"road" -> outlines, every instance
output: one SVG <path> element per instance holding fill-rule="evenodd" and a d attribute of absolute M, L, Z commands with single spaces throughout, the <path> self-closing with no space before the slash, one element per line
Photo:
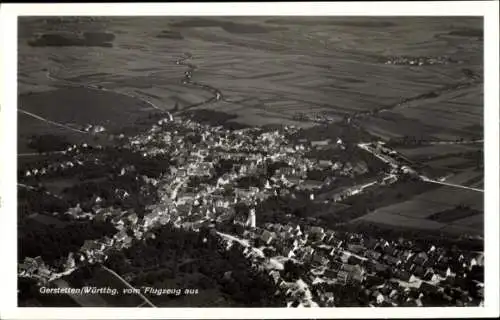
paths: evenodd
<path fill-rule="evenodd" d="M 67 151 L 62 150 L 64 151 L 53 151 L 41 153 L 22 153 L 16 155 L 19 157 L 26 157 L 37 156 L 41 156 L 57 154 L 63 154 Z"/>
<path fill-rule="evenodd" d="M 308 285 L 300 279 L 292 284 L 288 283 L 290 288 L 296 286 L 298 290 L 300 290 L 305 294 L 303 299 L 307 302 L 309 306 L 319 306 L 313 299 L 312 294 Z M 245 247 L 249 248 L 260 256 L 265 258 L 265 254 L 261 250 L 250 245 L 246 239 L 241 239 L 232 235 L 227 234 L 217 231 L 218 235 L 228 240 L 235 241 L 239 243 Z M 272 258 L 268 258 L 270 263 L 275 267 L 273 268 L 280 270 L 284 270 L 284 266 L 283 263 L 274 258 L 270 257 Z"/>
<path fill-rule="evenodd" d="M 239 238 L 229 234 L 227 234 L 217 231 L 217 234 L 227 240 L 234 241 L 239 243 L 243 246 L 250 249 L 261 257 L 266 258 L 265 254 L 259 249 L 254 247 L 249 244 L 248 240 Z M 283 264 L 281 262 L 274 258 L 269 258 L 269 262 L 273 264 L 277 269 L 283 270 L 284 268 Z"/>
<path fill-rule="evenodd" d="M 139 100 L 145 103 L 151 107 L 164 113 L 169 117 L 170 121 L 173 121 L 173 117 L 171 113 L 161 108 L 150 101 L 138 96 L 127 93 L 111 90 L 100 86 L 96 86 L 82 83 L 77 83 L 55 78 L 50 74 L 50 71 L 46 71 L 45 75 L 50 81 L 58 82 L 70 87 L 80 87 L 92 90 L 104 91 L 108 92 L 112 92 L 116 94 L 127 96 L 131 98 Z M 25 114 L 46 123 L 79 133 L 89 134 L 89 132 L 77 129 L 55 121 L 45 118 L 41 116 L 25 110 L 18 108 L 18 112 Z M 37 153 L 25 153 L 23 154 L 18 154 L 18 156 L 26 157 L 31 156 L 39 156 L 43 154 Z M 54 152 L 50 152 L 49 154 L 63 153 L 63 151 L 56 151 Z"/>
<path fill-rule="evenodd" d="M 431 141 L 427 143 L 430 145 L 449 145 L 453 144 L 454 145 L 475 144 L 484 143 L 484 139 L 475 139 L 477 140 L 452 141 Z"/>
<path fill-rule="evenodd" d="M 27 111 L 22 109 L 18 108 L 18 112 L 22 113 L 42 121 L 49 124 L 63 128 L 75 132 L 81 133 L 88 134 L 88 132 L 71 127 L 45 118 L 41 116 Z"/>
<path fill-rule="evenodd" d="M 142 97 L 128 93 L 119 91 L 111 90 L 100 86 L 82 83 L 73 82 L 66 80 L 56 78 L 51 75 L 49 70 L 46 73 L 46 77 L 50 80 L 55 82 L 59 82 L 67 86 L 74 87 L 79 87 L 88 89 L 92 90 L 110 92 L 121 95 L 131 98 L 139 100 L 143 102 L 152 108 L 167 114 L 167 115 L 172 121 L 172 115 L 166 110 L 158 106 L 152 102 Z"/>
<path fill-rule="evenodd" d="M 124 279 L 118 274 L 113 270 L 103 265 L 101 265 L 101 267 L 104 271 L 105 270 L 118 279 L 125 285 L 129 288 L 133 290 L 137 289 L 135 288 L 128 282 Z M 144 303 L 152 307 L 156 308 L 157 306 L 155 305 L 146 297 L 139 291 L 137 294 L 139 297 L 143 299 Z"/>
<path fill-rule="evenodd" d="M 198 68 L 196 65 L 187 62 L 185 62 L 193 56 L 189 54 L 184 57 L 177 60 L 176 63 L 178 65 L 182 65 L 188 67 L 188 68 L 182 81 L 183 84 L 189 86 L 197 87 L 210 92 L 213 96 L 203 101 L 189 105 L 176 112 L 179 113 L 205 105 L 213 103 L 220 101 L 224 99 L 222 93 L 219 89 L 214 87 L 210 85 L 197 82 L 192 79 L 194 71 Z"/>
<path fill-rule="evenodd" d="M 458 188 L 479 192 L 484 192 L 484 190 L 476 188 L 455 184 L 450 183 L 443 181 L 432 179 L 426 176 L 417 173 L 417 171 L 413 169 L 406 164 L 404 166 L 405 168 L 406 166 L 408 171 L 417 175 L 419 179 L 425 182 L 443 185 Z M 382 155 L 374 149 L 375 148 L 370 147 L 371 143 L 360 143 L 356 145 L 362 149 L 372 154 L 386 163 L 390 165 L 395 168 L 401 168 L 402 166 L 395 160 L 387 155 Z"/>
<path fill-rule="evenodd" d="M 192 80 L 193 72 L 198 68 L 194 65 L 186 62 L 192 56 L 188 55 L 177 60 L 175 64 L 187 66 L 188 68 L 182 81 L 183 84 L 191 86 L 198 87 L 213 93 L 213 96 L 208 99 L 185 107 L 177 112 L 183 112 L 187 110 L 205 105 L 219 101 L 223 99 L 222 92 L 218 89 L 209 85 L 197 82 Z M 93 90 L 109 92 L 125 96 L 142 101 L 143 102 L 153 108 L 166 114 L 170 121 L 173 121 L 173 116 L 170 112 L 148 100 L 142 97 L 128 93 L 108 89 L 101 86 L 82 83 L 78 83 L 56 78 L 52 76 L 48 69 L 45 74 L 47 79 L 56 82 L 58 82 L 70 87 L 79 87 Z M 52 125 L 67 129 L 75 132 L 88 134 L 88 132 L 74 128 L 46 118 L 28 111 L 18 108 L 18 111 L 32 117 Z M 34 156 L 38 154 L 24 154 L 24 156 Z"/>
<path fill-rule="evenodd" d="M 461 185 L 449 183 L 442 181 L 441 181 L 430 179 L 429 178 L 422 175 L 419 177 L 423 180 L 421 181 L 448 186 L 458 188 L 460 188 L 473 191 L 480 192 L 484 193 L 484 190 L 482 189 L 475 188 Z"/>
<path fill-rule="evenodd" d="M 82 307 L 112 307 L 106 302 L 104 298 L 97 294 L 74 294 L 68 293 L 67 295 L 69 296 L 77 303 Z M 52 282 L 58 287 L 62 289 L 66 288 L 70 289 L 72 288 L 64 279 L 58 279 Z"/>
<path fill-rule="evenodd" d="M 23 188 L 34 191 L 38 191 L 39 190 L 35 187 L 31 186 L 21 183 L 17 183 L 17 186 Z M 44 192 L 45 194 L 49 196 L 57 198 L 62 199 L 62 197 L 58 195 L 50 193 L 51 192 L 45 191 Z"/>

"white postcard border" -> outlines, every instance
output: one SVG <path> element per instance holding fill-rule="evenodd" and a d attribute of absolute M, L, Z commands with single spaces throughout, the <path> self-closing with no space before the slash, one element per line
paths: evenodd
<path fill-rule="evenodd" d="M 2 66 L 1 106 L 0 111 L 1 116 L 2 164 L 0 168 L 1 205 L 0 224 L 1 250 L 0 317 L 7 319 L 42 319 L 145 318 L 164 319 L 168 318 L 225 319 L 250 318 L 376 318 L 399 317 L 411 318 L 432 317 L 462 318 L 467 317 L 490 317 L 499 315 L 499 188 L 499 94 L 498 1 L 446 2 L 329 2 L 314 3 L 310 2 L 278 3 L 178 3 L 162 4 L 158 3 L 136 4 L 4 4 L 0 9 L 1 18 Z M 485 307 L 457 308 L 453 307 L 439 308 L 324 308 L 302 309 L 274 308 L 269 309 L 211 308 L 136 309 L 124 308 L 17 308 L 16 280 L 17 276 L 17 245 L 16 204 L 17 200 L 16 175 L 17 171 L 16 144 L 17 123 L 16 118 L 17 94 L 17 19 L 18 15 L 105 15 L 152 16 L 197 15 L 293 15 L 384 16 L 484 16 L 485 94 L 484 122 L 485 134 Z"/>

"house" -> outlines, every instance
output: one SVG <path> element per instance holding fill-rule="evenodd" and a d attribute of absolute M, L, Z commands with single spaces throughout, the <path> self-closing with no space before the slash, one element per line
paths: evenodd
<path fill-rule="evenodd" d="M 364 261 L 363 260 L 354 255 L 350 255 L 347 261 L 349 264 L 356 265 L 360 264 Z"/>
<path fill-rule="evenodd" d="M 161 215 L 159 218 L 159 223 L 163 225 L 167 224 L 170 220 L 170 215 Z"/>
<path fill-rule="evenodd" d="M 330 160 L 319 160 L 318 165 L 321 168 L 331 168 L 333 166 L 333 162 Z"/>
<path fill-rule="evenodd" d="M 422 278 L 425 276 L 426 271 L 424 267 L 417 265 L 416 264 L 412 271 L 415 276 Z"/>
<path fill-rule="evenodd" d="M 399 256 L 402 260 L 407 261 L 408 261 L 411 256 L 413 255 L 411 251 L 409 250 L 404 250 Z"/>
<path fill-rule="evenodd" d="M 445 278 L 447 277 L 447 272 L 448 268 L 439 268 L 435 269 L 435 274 L 444 279 Z"/>
<path fill-rule="evenodd" d="M 338 281 L 345 284 L 347 283 L 348 277 L 349 276 L 348 272 L 342 270 L 337 273 L 337 281 Z"/>
<path fill-rule="evenodd" d="M 115 216 L 111 219 L 111 223 L 115 225 L 115 226 L 118 225 L 123 225 L 124 223 L 120 216 Z"/>
<path fill-rule="evenodd" d="M 414 263 L 422 266 L 428 259 L 428 257 L 427 253 L 423 252 L 420 252 L 414 257 L 413 261 Z"/>
<path fill-rule="evenodd" d="M 43 266 L 39 268 L 38 271 L 39 276 L 43 277 L 44 278 L 49 278 L 51 276 L 51 272 L 47 267 Z"/>
<path fill-rule="evenodd" d="M 286 239 L 285 237 L 285 243 L 286 245 L 291 247 L 294 250 L 298 248 L 300 243 L 299 244 L 299 240 L 297 239 L 287 237 Z"/>
<path fill-rule="evenodd" d="M 273 280 L 276 285 L 278 283 L 280 279 L 280 275 L 279 271 L 275 270 L 273 270 L 269 272 L 269 275 Z"/>
<path fill-rule="evenodd" d="M 177 205 L 177 210 L 178 214 L 183 215 L 189 215 L 192 209 L 192 205 L 188 203 L 184 202 L 181 202 L 181 203 Z"/>
<path fill-rule="evenodd" d="M 382 304 L 385 300 L 386 302 L 386 297 L 379 291 L 378 290 L 373 292 L 372 296 L 375 300 L 378 305 Z"/>
<path fill-rule="evenodd" d="M 389 266 L 388 265 L 376 262 L 373 266 L 374 266 L 374 269 L 378 272 L 384 272 L 388 270 L 389 268 Z"/>
<path fill-rule="evenodd" d="M 337 261 L 331 261 L 330 264 L 331 269 L 338 271 L 339 270 L 342 268 L 342 263 L 341 263 Z"/>
<path fill-rule="evenodd" d="M 335 238 L 335 231 L 329 230 L 328 229 L 325 233 L 325 237 L 324 237 L 323 241 L 328 244 Z"/>
<path fill-rule="evenodd" d="M 401 260 L 393 256 L 387 255 L 386 254 L 383 258 L 384 261 L 390 265 L 395 266 L 401 264 L 402 262 Z"/>
<path fill-rule="evenodd" d="M 401 280 L 406 282 L 410 282 L 411 277 L 412 279 L 412 274 L 406 271 L 398 270 L 395 273 L 395 277 Z"/>
<path fill-rule="evenodd" d="M 360 175 L 365 173 L 368 172 L 368 165 L 363 161 L 359 161 L 353 168 L 353 172 L 356 174 Z"/>
<path fill-rule="evenodd" d="M 340 255 L 340 259 L 343 263 L 347 263 L 349 258 L 351 255 L 346 252 L 342 252 L 341 257 Z"/>
<path fill-rule="evenodd" d="M 292 225 L 288 224 L 286 226 L 285 224 L 282 228 L 282 231 L 288 233 L 288 234 L 292 234 L 292 233 L 294 229 L 294 227 Z"/>
<path fill-rule="evenodd" d="M 312 260 L 313 264 L 321 265 L 325 265 L 328 264 L 329 260 L 324 256 L 318 252 L 315 252 L 313 255 Z"/>
<path fill-rule="evenodd" d="M 374 250 L 369 250 L 365 252 L 365 256 L 368 258 L 375 260 L 378 260 L 381 256 L 382 254 L 380 252 L 372 251 Z"/>
<path fill-rule="evenodd" d="M 291 258 L 295 256 L 294 250 L 296 250 L 292 247 L 288 246 L 283 246 L 285 247 L 282 247 L 281 253 L 284 257 Z"/>
<path fill-rule="evenodd" d="M 333 269 L 326 269 L 324 272 L 323 276 L 327 278 L 334 279 L 336 279 L 338 276 L 338 268 L 337 270 Z"/>
<path fill-rule="evenodd" d="M 384 246 L 383 247 L 382 249 L 385 254 L 389 256 L 393 256 L 394 254 L 396 249 L 395 248 L 388 244 Z"/>
<path fill-rule="evenodd" d="M 303 261 L 307 261 L 311 259 L 315 250 L 312 247 L 308 246 L 306 247 L 300 248 L 298 252 L 296 254 L 297 258 L 298 258 Z"/>
<path fill-rule="evenodd" d="M 364 273 L 362 269 L 360 268 L 356 268 L 356 269 L 350 272 L 349 274 L 349 278 L 352 282 L 356 282 L 360 283 L 363 282 L 364 278 Z"/>
<path fill-rule="evenodd" d="M 336 248 L 332 248 L 329 253 L 329 255 L 333 257 L 336 256 L 337 256 L 338 252 L 338 249 Z"/>
<path fill-rule="evenodd" d="M 131 213 L 131 214 L 127 216 L 127 220 L 133 225 L 135 225 L 138 221 L 138 217 L 136 213 Z"/>
<path fill-rule="evenodd" d="M 123 241 L 127 236 L 127 234 L 125 230 L 122 230 L 120 231 L 114 235 L 115 240 L 119 242 Z M 84 242 L 84 246 L 88 241 L 92 241 L 91 240 L 87 240 Z"/>
<path fill-rule="evenodd" d="M 95 220 L 99 222 L 105 222 L 107 217 L 106 216 L 104 212 L 103 211 L 99 211 L 99 213 L 98 211 L 94 217 Z"/>
<path fill-rule="evenodd" d="M 374 238 L 370 237 L 363 239 L 363 243 L 366 249 L 367 248 L 368 250 L 372 250 L 376 247 L 377 243 L 377 240 Z"/>
<path fill-rule="evenodd" d="M 356 270 L 357 265 L 346 264 L 342 264 L 341 269 L 342 270 L 346 270 L 344 271 L 350 272 Z"/>
<path fill-rule="evenodd" d="M 320 188 L 322 187 L 323 183 L 322 181 L 313 180 L 307 179 L 309 180 L 305 180 L 300 186 L 302 189 L 311 190 L 315 189 Z"/>
<path fill-rule="evenodd" d="M 113 239 L 107 236 L 106 235 L 103 239 L 103 241 L 102 241 L 105 246 L 109 246 L 108 247 L 113 245 L 114 241 Z"/>
<path fill-rule="evenodd" d="M 314 147 L 328 146 L 330 144 L 331 140 L 332 139 L 327 139 L 325 140 L 319 140 L 311 141 L 311 146 Z"/>
<path fill-rule="evenodd" d="M 364 281 L 366 287 L 371 287 L 383 285 L 385 282 L 384 278 L 374 275 L 367 275 Z"/>
<path fill-rule="evenodd" d="M 81 251 L 86 253 L 90 253 L 96 249 L 97 247 L 96 242 L 93 240 L 85 240 L 81 248 L 80 249 Z"/>
<path fill-rule="evenodd" d="M 271 243 L 275 236 L 274 233 L 267 230 L 264 230 L 264 231 L 260 237 L 261 240 L 267 245 L 269 245 Z"/>
<path fill-rule="evenodd" d="M 439 290 L 439 288 L 437 286 L 430 284 L 426 282 L 421 282 L 419 289 L 422 293 L 427 294 L 431 293 L 434 294 L 438 292 Z"/>
<path fill-rule="evenodd" d="M 303 233 L 300 227 L 300 225 L 297 225 L 295 229 L 294 229 L 292 233 L 296 236 L 299 237 L 303 235 Z"/>
<path fill-rule="evenodd" d="M 431 281 L 435 275 L 435 272 L 433 268 L 429 267 L 430 268 L 427 268 L 424 274 L 423 279 L 423 280 L 427 281 Z"/>
<path fill-rule="evenodd" d="M 360 253 L 366 249 L 363 245 L 355 244 L 348 244 L 347 249 L 352 252 L 356 253 Z"/>

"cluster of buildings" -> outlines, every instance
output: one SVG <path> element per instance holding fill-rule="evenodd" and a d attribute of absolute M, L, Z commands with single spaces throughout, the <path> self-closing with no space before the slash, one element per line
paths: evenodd
<path fill-rule="evenodd" d="M 334 160 L 311 160 L 304 155 L 313 148 L 321 148 L 332 143 L 321 141 L 292 144 L 286 137 L 298 130 L 292 126 L 266 133 L 258 128 L 232 131 L 187 120 L 169 118 L 161 120 L 147 132 L 131 137 L 121 137 L 122 147 L 150 159 L 165 153 L 175 159 L 176 165 L 167 167 L 159 177 L 136 176 L 145 184 L 154 186 L 159 200 L 146 206 L 144 215 L 139 215 L 131 209 L 124 210 L 107 205 L 106 199 L 94 197 L 92 210 L 83 210 L 79 205 L 68 209 L 66 213 L 76 219 L 93 219 L 112 222 L 117 232 L 101 239 L 89 239 L 68 259 L 63 272 L 52 271 L 38 258 L 28 258 L 20 267 L 19 275 L 48 281 L 68 273 L 84 263 L 93 263 L 105 261 L 109 252 L 129 247 L 136 241 L 155 237 L 154 230 L 168 224 L 178 228 L 193 230 L 221 225 L 240 225 L 241 232 L 228 242 L 241 246 L 242 253 L 275 282 L 278 293 L 288 297 L 288 306 L 335 306 L 338 287 L 351 286 L 363 293 L 363 305 L 425 305 L 425 297 L 440 295 L 451 305 L 469 305 L 473 300 L 462 284 L 476 266 L 482 266 L 482 257 L 472 253 L 456 252 L 434 247 L 418 249 L 409 241 L 392 242 L 363 235 L 337 232 L 310 225 L 268 224 L 262 227 L 257 227 L 258 213 L 255 209 L 259 203 L 271 196 L 282 195 L 298 190 L 310 192 L 314 200 L 314 191 L 322 187 L 327 181 L 307 181 L 308 172 L 317 168 L 351 176 L 365 173 L 368 169 L 364 163 L 347 164 Z M 295 265 L 304 272 L 292 280 L 287 274 L 286 263 Z M 118 175 L 135 174 L 134 164 L 121 167 Z M 86 146 L 73 146 L 67 151 L 76 154 L 85 154 Z M 115 197 L 124 198 L 134 196 L 116 188 Z M 384 149 L 371 150 L 372 146 L 362 145 L 373 153 L 377 152 L 383 158 Z M 277 163 L 282 164 L 269 175 L 269 167 Z M 251 177 L 253 182 L 243 186 L 238 185 Z M 336 144 L 341 150 L 344 142 L 336 138 Z M 482 281 L 477 281 L 477 293 L 481 292 Z M 235 209 L 242 204 L 246 211 L 242 213 Z M 220 163 L 231 163 L 226 169 Z M 67 162 L 65 167 L 60 170 L 73 167 Z M 358 188 L 348 194 L 363 191 Z M 190 183 L 194 179 L 200 183 Z"/>
<path fill-rule="evenodd" d="M 458 63 L 460 62 L 446 56 L 430 57 L 421 56 L 421 57 L 397 56 L 391 57 L 386 60 L 385 64 L 400 65 L 413 65 L 417 66 L 430 65 L 445 64 L 454 63 Z"/>
<path fill-rule="evenodd" d="M 243 231 L 239 236 L 258 248 L 258 252 L 263 252 L 266 256 L 252 255 L 253 261 L 270 267 L 264 269 L 280 289 L 285 287 L 284 294 L 288 295 L 290 305 L 307 305 L 304 301 L 304 292 L 289 295 L 288 287 L 300 281 L 312 294 L 310 300 L 321 306 L 354 306 L 336 304 L 336 294 L 346 287 L 357 293 L 357 301 L 351 301 L 354 305 L 373 306 L 425 306 L 440 305 L 457 306 L 478 305 L 482 302 L 484 291 L 484 282 L 482 278 L 484 255 L 477 252 L 466 252 L 453 248 L 449 249 L 432 245 L 424 246 L 406 240 L 391 241 L 359 234 L 329 230 L 316 226 L 305 226 L 267 223 L 264 227 Z M 295 280 L 283 279 L 287 272 L 282 266 L 287 260 L 300 267 L 301 273 L 295 275 Z M 281 265 L 277 264 L 268 264 L 269 260 L 280 261 Z"/>
<path fill-rule="evenodd" d="M 91 164 L 100 164 L 98 160 L 94 158 L 85 157 L 87 151 L 94 148 L 101 149 L 103 147 L 92 147 L 85 143 L 78 145 L 75 144 L 70 146 L 66 150 L 62 150 L 54 153 L 68 156 L 68 160 L 55 161 L 39 166 L 25 169 L 20 175 L 26 179 L 53 176 L 70 173 L 82 168 Z M 72 159 L 69 159 L 70 155 Z"/>
<path fill-rule="evenodd" d="M 320 123 L 331 123 L 336 120 L 336 118 L 326 112 L 316 113 L 312 113 L 298 112 L 293 115 L 293 120 L 298 121 L 308 121 Z"/>
<path fill-rule="evenodd" d="M 94 134 L 101 133 L 106 131 L 105 127 L 98 125 L 89 124 L 81 128 L 84 130 L 82 131 L 88 132 Z"/>

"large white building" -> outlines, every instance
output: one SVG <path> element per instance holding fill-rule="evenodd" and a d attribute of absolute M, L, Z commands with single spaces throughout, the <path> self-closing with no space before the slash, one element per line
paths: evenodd
<path fill-rule="evenodd" d="M 256 220 L 255 209 L 253 208 L 252 207 L 249 211 L 247 222 L 247 226 L 251 228 L 255 228 L 256 226 Z"/>

